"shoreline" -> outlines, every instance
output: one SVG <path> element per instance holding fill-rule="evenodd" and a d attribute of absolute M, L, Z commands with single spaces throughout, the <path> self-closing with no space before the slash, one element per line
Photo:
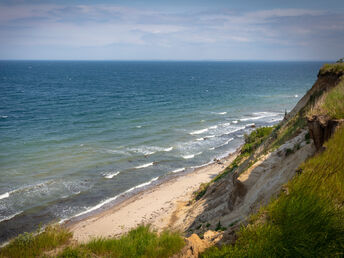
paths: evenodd
<path fill-rule="evenodd" d="M 237 150 L 220 159 L 220 163 L 214 162 L 195 169 L 191 172 L 174 176 L 124 199 L 102 211 L 96 212 L 78 220 L 77 217 L 60 223 L 69 229 L 73 234 L 73 238 L 79 242 L 86 242 L 95 237 L 117 237 L 125 233 L 141 224 L 150 224 L 154 230 L 161 231 L 170 226 L 170 222 L 175 211 L 181 204 L 185 204 L 191 200 L 193 192 L 197 190 L 202 183 L 207 183 L 226 168 L 235 158 L 238 154 L 241 145 Z"/>

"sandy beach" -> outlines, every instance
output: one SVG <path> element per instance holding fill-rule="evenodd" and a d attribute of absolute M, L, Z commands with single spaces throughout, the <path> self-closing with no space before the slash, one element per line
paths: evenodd
<path fill-rule="evenodd" d="M 96 214 L 74 223 L 67 223 L 66 225 L 73 233 L 74 239 L 80 242 L 85 242 L 95 237 L 109 237 L 118 236 L 141 224 L 151 224 L 153 229 L 160 231 L 170 226 L 173 221 L 173 214 L 180 205 L 186 205 L 188 201 L 192 198 L 192 193 L 197 190 L 202 183 L 208 182 L 230 164 L 238 153 L 236 152 L 222 159 L 220 163 L 213 163 L 197 169 L 190 173 L 173 178 L 135 195 L 115 206 L 103 212 Z"/>

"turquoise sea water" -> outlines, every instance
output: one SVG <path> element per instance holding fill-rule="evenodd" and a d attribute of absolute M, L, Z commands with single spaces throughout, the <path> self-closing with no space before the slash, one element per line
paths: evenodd
<path fill-rule="evenodd" d="M 243 141 L 243 134 L 251 130 L 251 125 L 271 125 L 283 118 L 285 110 L 290 110 L 315 81 L 321 62 L 146 62 L 0 61 L 0 241 L 4 241 L 15 234 L 37 228 L 39 224 L 66 219 L 79 214 L 84 215 L 99 208 L 105 208 L 128 195 L 157 183 L 170 175 L 182 174 L 234 151 Z"/>

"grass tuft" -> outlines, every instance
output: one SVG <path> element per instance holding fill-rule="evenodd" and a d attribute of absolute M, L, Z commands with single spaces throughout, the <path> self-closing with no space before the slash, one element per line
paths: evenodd
<path fill-rule="evenodd" d="M 324 93 L 316 103 L 310 110 L 307 115 L 308 117 L 319 116 L 326 116 L 330 118 L 331 119 L 343 119 L 344 117 L 344 79 L 342 79 L 340 83 L 334 88 Z"/>
<path fill-rule="evenodd" d="M 101 238 L 95 239 L 86 244 L 73 247 L 69 247 L 57 256 L 59 257 L 124 257 L 169 257 L 178 252 L 185 244 L 183 239 L 178 233 L 163 232 L 159 235 L 156 233 L 151 231 L 149 226 L 140 226 L 132 230 L 125 235 L 118 239 L 111 238 L 107 239 Z"/>
<path fill-rule="evenodd" d="M 57 247 L 68 243 L 72 236 L 72 233 L 61 227 L 57 226 L 49 226 L 41 233 L 25 233 L 20 235 L 9 243 L 9 244 L 0 250 L 0 257 L 39 257 L 45 252 L 55 249 Z"/>

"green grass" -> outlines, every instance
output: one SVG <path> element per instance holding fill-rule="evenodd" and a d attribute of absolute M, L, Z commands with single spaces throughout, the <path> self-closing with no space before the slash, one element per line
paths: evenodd
<path fill-rule="evenodd" d="M 313 116 L 318 115 L 326 116 L 331 119 L 343 119 L 344 117 L 344 79 L 342 79 L 340 83 L 334 88 L 324 93 L 308 113 L 308 117 L 312 117 Z"/>
<path fill-rule="evenodd" d="M 206 193 L 209 186 L 214 182 L 218 181 L 222 178 L 228 174 L 232 172 L 240 165 L 242 161 L 253 153 L 263 141 L 267 139 L 275 127 L 260 127 L 251 132 L 249 135 L 245 135 L 245 143 L 242 148 L 240 153 L 230 165 L 221 173 L 215 177 L 208 183 L 202 183 L 197 191 L 194 192 L 194 199 L 197 200 L 201 199 Z"/>
<path fill-rule="evenodd" d="M 293 178 L 286 186 L 288 191 L 283 192 L 267 206 L 262 208 L 259 212 L 251 217 L 250 224 L 239 231 L 237 240 L 234 246 L 230 245 L 220 248 L 214 247 L 203 253 L 202 257 L 343 257 L 344 253 L 344 160 L 344 128 L 342 126 L 326 144 L 326 150 L 310 159 L 300 166 L 301 173 Z"/>
<path fill-rule="evenodd" d="M 340 62 L 332 64 L 324 64 L 322 68 L 320 69 L 319 74 L 320 75 L 331 74 L 335 74 L 339 75 L 340 74 L 344 74 L 344 63 Z"/>
<path fill-rule="evenodd" d="M 181 250 L 185 243 L 182 237 L 178 233 L 164 232 L 158 235 L 158 234 L 150 230 L 149 226 L 140 226 L 118 239 L 111 239 L 113 238 L 105 239 L 101 238 L 99 239 L 95 239 L 86 244 L 73 247 L 66 248 L 63 252 L 58 255 L 58 257 L 130 257 L 169 257 Z"/>
<path fill-rule="evenodd" d="M 43 232 L 39 234 L 32 234 L 26 233 L 17 237 L 8 245 L 0 250 L 0 257 L 48 257 L 52 256 L 57 257 L 169 257 L 181 250 L 185 243 L 182 237 L 177 233 L 173 233 L 165 231 L 160 234 L 151 231 L 149 226 L 139 226 L 118 239 L 110 238 L 105 239 L 101 238 L 92 240 L 86 244 L 71 244 L 69 240 L 72 238 L 72 233 L 58 226 L 49 227 Z M 48 256 L 48 252 L 53 250 L 57 253 L 58 249 L 63 249 L 57 254 L 51 254 Z"/>
<path fill-rule="evenodd" d="M 9 244 L 0 250 L 0 257 L 37 257 L 41 256 L 45 252 L 55 249 L 57 247 L 68 243 L 72 236 L 72 234 L 65 229 L 55 226 L 56 227 L 49 226 L 51 227 L 47 227 L 45 231 L 39 234 L 29 233 L 25 233 L 20 235 L 9 243 Z"/>

